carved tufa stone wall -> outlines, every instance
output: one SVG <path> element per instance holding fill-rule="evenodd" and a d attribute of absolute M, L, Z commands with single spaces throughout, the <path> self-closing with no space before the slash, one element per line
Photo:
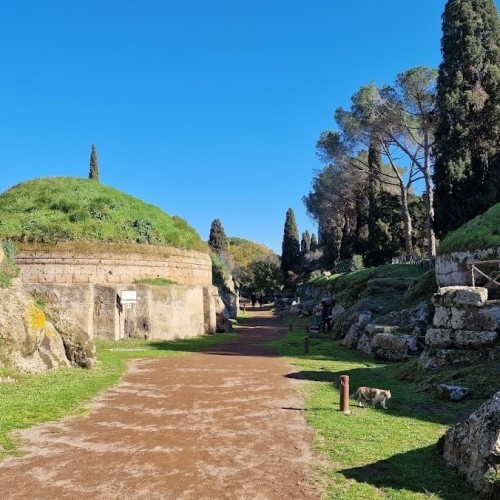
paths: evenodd
<path fill-rule="evenodd" d="M 149 339 L 179 339 L 214 332 L 216 327 L 216 305 L 217 291 L 212 285 L 212 266 L 208 254 L 171 248 L 142 245 L 103 245 L 87 246 L 82 250 L 81 245 L 59 244 L 51 247 L 19 248 L 17 256 L 17 265 L 21 268 L 23 285 L 31 294 L 41 297 L 50 304 L 68 311 L 78 324 L 93 336 L 114 340 L 131 337 Z M 157 286 L 134 284 L 137 280 L 157 277 L 171 279 L 176 284 Z M 138 299 L 137 304 L 121 306 L 119 298 L 123 290 L 136 290 Z"/>
<path fill-rule="evenodd" d="M 433 298 L 435 309 L 433 324 L 427 331 L 425 337 L 426 346 L 419 359 L 420 364 L 424 369 L 436 370 L 449 366 L 466 366 L 478 363 L 500 359 L 500 304 L 488 304 L 488 290 L 481 287 L 453 286 L 440 288 Z"/>
<path fill-rule="evenodd" d="M 436 256 L 435 270 L 436 280 L 439 287 L 458 286 L 463 285 L 472 286 L 472 277 L 470 267 L 470 263 L 479 261 L 495 259 L 500 259 L 500 247 L 483 250 L 465 252 L 457 252 Z"/>
<path fill-rule="evenodd" d="M 60 243 L 55 245 L 34 247 L 20 246 L 17 252 L 16 261 L 22 272 L 22 280 L 26 283 L 62 283 L 66 284 L 85 283 L 111 284 L 132 283 L 138 279 L 159 277 L 171 279 L 180 285 L 212 286 L 212 267 L 209 255 L 204 253 L 168 247 L 159 247 L 148 245 L 126 245 L 96 244 L 92 246 L 81 244 Z"/>

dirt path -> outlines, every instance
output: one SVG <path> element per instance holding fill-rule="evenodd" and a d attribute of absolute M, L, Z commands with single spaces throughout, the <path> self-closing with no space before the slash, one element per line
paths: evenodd
<path fill-rule="evenodd" d="M 107 392 L 92 405 L 93 411 L 84 418 L 76 418 L 50 424 L 23 432 L 30 454 L 22 458 L 8 460 L 0 464 L 0 491 L 2 499 L 225 499 L 310 499 L 319 498 L 311 478 L 310 459 L 311 432 L 306 423 L 294 387 L 299 381 L 284 377 L 294 370 L 270 350 L 255 343 L 281 337 L 287 332 L 268 311 L 256 309 L 253 319 L 237 339 L 212 350 L 188 356 L 138 360 L 133 363 L 128 374 L 119 386 Z"/>

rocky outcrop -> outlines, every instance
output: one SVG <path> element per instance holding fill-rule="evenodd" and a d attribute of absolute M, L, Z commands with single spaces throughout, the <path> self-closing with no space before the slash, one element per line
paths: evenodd
<path fill-rule="evenodd" d="M 419 360 L 421 366 L 425 369 L 436 370 L 449 366 L 463 366 L 500 359 L 500 348 L 499 344 L 500 330 L 500 305 L 496 304 L 491 305 L 487 304 L 488 290 L 481 287 L 453 286 L 440 288 L 433 298 L 435 309 L 433 324 L 427 331 L 425 335 L 425 342 L 426 346 Z"/>
<path fill-rule="evenodd" d="M 457 470 L 476 491 L 480 493 L 482 497 L 494 499 L 500 498 L 500 392 L 498 392 L 466 420 L 450 428 L 440 440 L 438 445 L 448 466 Z"/>
<path fill-rule="evenodd" d="M 62 311 L 52 310 L 49 321 L 44 311 L 35 305 L 33 297 L 17 286 L 5 289 L 0 289 L 0 368 L 11 368 L 22 373 L 40 373 L 61 367 L 77 366 L 86 367 L 92 367 L 95 363 L 95 349 L 92 339 L 68 317 Z"/>

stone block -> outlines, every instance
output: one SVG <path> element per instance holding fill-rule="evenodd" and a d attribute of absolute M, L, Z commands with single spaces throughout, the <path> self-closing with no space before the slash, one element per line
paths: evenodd
<path fill-rule="evenodd" d="M 453 331 L 451 329 L 443 328 L 429 328 L 426 333 L 425 338 L 425 342 L 429 347 L 437 349 L 444 348 L 451 348 L 453 345 L 453 339 L 452 335 Z"/>
<path fill-rule="evenodd" d="M 453 385 L 441 384 L 437 386 L 438 395 L 442 401 L 450 401 L 457 402 L 462 400 L 466 397 L 471 393 L 471 389 L 464 387 Z"/>
<path fill-rule="evenodd" d="M 380 333 L 392 333 L 398 330 L 398 326 L 390 326 L 373 324 L 370 324 L 366 325 L 365 330 L 368 335 L 372 335 Z"/>
<path fill-rule="evenodd" d="M 440 306 L 436 306 L 434 315 L 433 320 L 433 326 L 440 328 L 451 328 L 451 320 L 452 314 L 451 307 Z"/>
<path fill-rule="evenodd" d="M 498 350 L 493 348 L 476 350 L 466 349 L 435 349 L 427 346 L 419 357 L 419 363 L 422 368 L 428 370 L 439 370 L 448 367 L 456 367 L 469 366 L 494 359 L 498 356 Z"/>
<path fill-rule="evenodd" d="M 418 345 L 416 337 L 409 335 L 396 335 L 385 333 L 378 333 L 372 339 L 371 344 L 371 348 L 375 357 L 383 359 L 396 360 L 404 360 L 416 355 L 418 352 Z"/>
<path fill-rule="evenodd" d="M 466 286 L 450 286 L 448 287 L 441 287 L 433 297 L 433 302 L 436 306 L 459 307 L 482 307 L 488 299 L 488 292 L 487 288 Z"/>
<path fill-rule="evenodd" d="M 371 337 L 365 334 L 363 334 L 360 339 L 357 346 L 357 350 L 361 352 L 363 354 L 367 356 L 373 356 L 373 351 L 371 345 Z"/>
<path fill-rule="evenodd" d="M 479 331 L 459 330 L 454 331 L 454 347 L 458 349 L 479 349 L 491 346 L 497 341 L 499 333 L 492 331 Z"/>
<path fill-rule="evenodd" d="M 364 332 L 364 326 L 358 323 L 354 323 L 349 329 L 346 335 L 341 342 L 344 346 L 355 349 L 357 347 L 358 343 Z"/>
<path fill-rule="evenodd" d="M 451 427 L 439 441 L 438 446 L 448 466 L 458 471 L 473 488 L 480 494 L 481 498 L 500 498 L 500 445 L 500 392 L 497 392 L 492 398 L 482 405 L 479 409 L 472 413 L 468 419 Z"/>
<path fill-rule="evenodd" d="M 464 307 L 459 308 L 453 307 L 451 310 L 450 326 L 453 329 L 462 330 L 492 331 L 498 328 L 497 319 L 490 308 Z"/>

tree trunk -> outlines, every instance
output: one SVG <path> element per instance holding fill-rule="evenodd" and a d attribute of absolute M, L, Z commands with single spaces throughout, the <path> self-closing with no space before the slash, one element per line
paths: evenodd
<path fill-rule="evenodd" d="M 401 188 L 402 212 L 404 226 L 405 252 L 407 259 L 413 255 L 412 232 L 412 221 L 409 209 L 408 196 L 408 189 L 402 185 Z"/>
<path fill-rule="evenodd" d="M 427 251 L 428 257 L 433 258 L 436 254 L 436 245 L 434 227 L 434 194 L 431 175 L 431 152 L 427 135 L 424 137 L 425 145 L 425 164 L 424 175 L 427 193 L 426 201 L 427 217 L 427 232 L 428 244 Z"/>

